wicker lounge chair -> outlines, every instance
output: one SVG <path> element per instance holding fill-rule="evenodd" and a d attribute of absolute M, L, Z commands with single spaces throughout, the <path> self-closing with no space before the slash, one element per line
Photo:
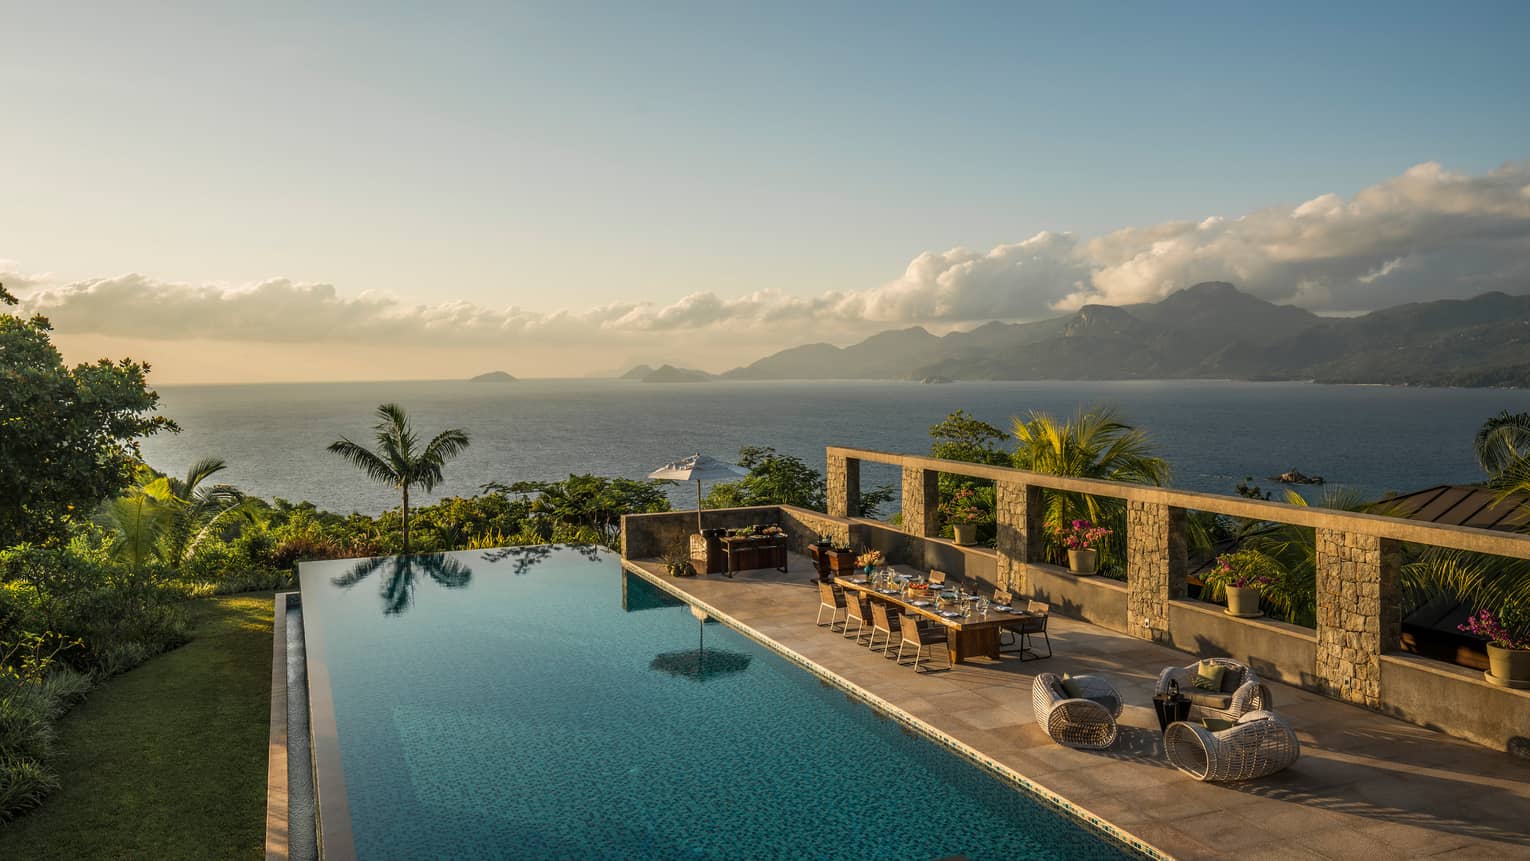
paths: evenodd
<path fill-rule="evenodd" d="M 828 626 L 832 632 L 836 623 L 843 623 L 839 616 L 846 612 L 846 602 L 843 592 L 828 582 L 819 580 L 818 587 L 821 602 L 815 622 L 818 626 Z M 826 610 L 830 613 L 827 623 L 823 619 L 823 614 Z"/>
<path fill-rule="evenodd" d="M 1036 721 L 1055 742 L 1071 747 L 1097 749 L 1111 747 L 1118 735 L 1116 719 L 1122 712 L 1122 700 L 1111 684 L 1101 676 L 1084 675 L 1072 677 L 1069 681 L 1081 689 L 1081 697 L 1069 697 L 1057 676 L 1051 673 L 1039 673 L 1033 682 L 1032 701 Z"/>
<path fill-rule="evenodd" d="M 1175 721 L 1166 728 L 1164 738 L 1167 757 L 1175 767 L 1200 781 L 1229 782 L 1248 780 L 1266 776 L 1287 768 L 1299 758 L 1300 746 L 1292 728 L 1282 719 L 1269 710 L 1253 710 L 1243 714 L 1234 726 L 1220 731 L 1211 731 L 1196 723 Z"/>
<path fill-rule="evenodd" d="M 1247 712 L 1259 709 L 1270 709 L 1273 704 L 1269 691 L 1260 681 L 1252 669 L 1234 660 L 1226 658 L 1209 658 L 1205 660 L 1227 668 L 1219 691 L 1207 691 L 1195 687 L 1192 682 L 1196 675 L 1198 663 L 1183 667 L 1169 667 L 1162 670 L 1156 686 L 1156 694 L 1168 693 L 1170 680 L 1177 682 L 1180 693 L 1191 701 L 1190 718 L 1212 717 L 1235 721 Z"/>

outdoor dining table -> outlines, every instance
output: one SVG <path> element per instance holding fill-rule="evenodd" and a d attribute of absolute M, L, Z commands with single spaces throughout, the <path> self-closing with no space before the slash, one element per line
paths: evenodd
<path fill-rule="evenodd" d="M 858 582 L 853 578 L 836 577 L 833 582 L 842 588 L 862 592 L 873 600 L 886 602 L 896 607 L 904 614 L 917 616 L 936 622 L 948 628 L 948 654 L 953 664 L 975 657 L 987 657 L 996 659 L 1000 657 L 1000 629 L 1008 624 L 1014 624 L 1037 615 L 1024 611 L 1000 612 L 992 609 L 984 616 L 975 611 L 969 616 L 946 617 L 934 606 L 938 590 L 932 590 L 928 606 L 922 607 L 913 603 L 916 599 L 905 598 L 901 593 L 888 594 L 869 582 Z"/>

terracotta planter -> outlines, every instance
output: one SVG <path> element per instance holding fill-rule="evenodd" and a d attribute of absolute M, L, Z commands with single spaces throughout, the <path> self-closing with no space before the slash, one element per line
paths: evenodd
<path fill-rule="evenodd" d="M 1506 649 L 1488 643 L 1487 648 L 1489 663 L 1489 669 L 1485 675 L 1486 679 L 1493 684 L 1518 689 L 1530 689 L 1530 649 Z"/>
<path fill-rule="evenodd" d="M 1098 550 L 1068 550 L 1069 569 L 1072 573 L 1082 576 L 1095 574 L 1097 570 L 1098 558 Z"/>
<path fill-rule="evenodd" d="M 954 542 L 959 545 L 970 545 L 976 543 L 976 524 L 953 524 Z"/>
<path fill-rule="evenodd" d="M 1253 617 L 1262 615 L 1260 608 L 1260 592 L 1255 588 L 1227 586 L 1225 590 L 1229 615 L 1241 617 Z"/>
<path fill-rule="evenodd" d="M 834 573 L 848 576 L 856 571 L 856 554 L 851 551 L 835 551 L 831 550 L 829 554 L 830 568 Z"/>

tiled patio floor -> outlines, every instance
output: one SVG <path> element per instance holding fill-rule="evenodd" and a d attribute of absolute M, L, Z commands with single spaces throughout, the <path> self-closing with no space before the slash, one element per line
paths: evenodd
<path fill-rule="evenodd" d="M 657 562 L 623 560 L 629 569 L 755 632 L 1156 847 L 1177 858 L 1416 858 L 1421 857 L 1530 858 L 1530 763 L 1288 686 L 1270 683 L 1276 710 L 1294 724 L 1303 747 L 1301 760 L 1285 772 L 1246 784 L 1220 785 L 1197 782 L 1168 765 L 1150 699 L 1160 668 L 1193 662 L 1187 654 L 1054 614 L 1049 625 L 1055 658 L 1023 663 L 1013 655 L 959 664 L 950 672 L 916 673 L 813 623 L 818 603 L 809 560 L 793 555 L 789 573 L 754 570 L 730 580 L 719 575 L 681 579 L 664 576 Z M 1126 700 L 1121 736 L 1113 749 L 1077 751 L 1052 743 L 1034 721 L 1029 692 L 1034 672 L 1107 674 Z"/>

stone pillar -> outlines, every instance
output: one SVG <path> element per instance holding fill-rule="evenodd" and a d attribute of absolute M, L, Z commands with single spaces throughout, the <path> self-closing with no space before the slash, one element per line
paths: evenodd
<path fill-rule="evenodd" d="M 997 568 L 998 584 L 1018 596 L 1031 595 L 1027 573 L 1027 563 L 1041 559 L 1044 551 L 1044 529 L 1042 522 L 1041 488 L 1014 481 L 1001 480 L 996 482 L 995 500 Z"/>
<path fill-rule="evenodd" d="M 902 470 L 902 527 L 905 532 L 918 536 L 936 536 L 940 533 L 939 511 L 939 472 L 918 467 L 904 466 Z"/>
<path fill-rule="evenodd" d="M 1399 647 L 1401 628 L 1400 576 L 1401 554 L 1397 541 L 1320 527 L 1316 531 L 1316 581 L 1317 637 L 1315 674 L 1330 696 L 1374 709 L 1380 707 L 1381 653 Z"/>
<path fill-rule="evenodd" d="M 857 516 L 859 512 L 860 463 L 858 459 L 830 454 L 827 458 L 826 487 L 826 497 L 827 513 L 834 516 L 843 517 Z"/>
<path fill-rule="evenodd" d="M 1127 633 L 1140 638 L 1167 643 L 1169 627 L 1169 601 L 1186 595 L 1186 513 L 1183 509 L 1162 504 L 1127 500 Z"/>

